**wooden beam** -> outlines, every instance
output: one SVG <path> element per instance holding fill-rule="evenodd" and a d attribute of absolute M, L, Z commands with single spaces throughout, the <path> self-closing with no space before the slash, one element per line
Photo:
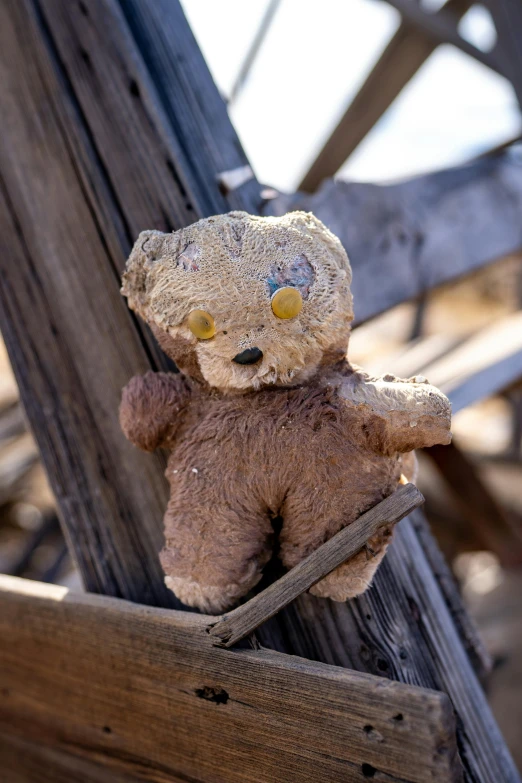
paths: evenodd
<path fill-rule="evenodd" d="M 486 5 L 490 10 L 497 32 L 497 42 L 495 51 L 502 64 L 504 74 L 511 82 L 521 108 L 522 108 L 522 9 L 519 0 L 486 0 Z"/>
<path fill-rule="evenodd" d="M 353 285 L 356 323 L 361 323 L 395 305 L 414 298 L 441 284 L 459 277 L 509 254 L 519 251 L 522 246 L 520 231 L 520 215 L 522 211 L 522 169 L 507 150 L 495 156 L 474 161 L 470 164 L 440 171 L 389 185 L 380 185 L 327 180 L 316 194 L 282 194 L 265 205 L 265 214 L 283 214 L 291 210 L 312 211 L 339 237 L 349 255 L 353 271 Z"/>
<path fill-rule="evenodd" d="M 470 43 L 459 34 L 453 17 L 443 8 L 436 13 L 428 13 L 417 3 L 410 0 L 386 0 L 386 2 L 400 12 L 403 19 L 429 35 L 439 44 L 451 44 L 462 51 L 501 75 L 504 75 L 502 64 L 495 52 L 485 52 Z"/>
<path fill-rule="evenodd" d="M 241 64 L 228 98 L 227 105 L 231 106 L 235 101 L 242 90 L 248 78 L 254 63 L 273 23 L 274 18 L 280 6 L 281 0 L 270 0 L 263 15 L 258 26 L 254 37 Z"/>
<path fill-rule="evenodd" d="M 191 172 L 199 194 L 198 216 L 206 216 L 238 208 L 253 213 L 259 212 L 261 187 L 253 175 L 240 186 L 224 194 L 218 184 L 221 173 L 249 168 L 249 162 L 229 118 L 225 104 L 219 93 L 178 0 L 155 0 L 151 3 L 145 3 L 141 0 L 117 0 L 136 45 L 125 44 L 133 58 L 139 53 L 151 79 L 146 86 L 146 98 L 156 90 L 166 119 L 162 126 L 177 140 L 179 157 L 169 163 Z M 107 47 L 106 30 L 103 24 L 105 13 L 102 3 L 98 19 L 94 52 Z M 69 51 L 69 56 L 74 60 L 75 51 L 66 37 L 56 32 L 61 51 Z M 57 6 L 63 5 L 60 0 L 50 0 L 55 4 L 49 7 L 48 23 L 52 25 Z M 94 106 L 88 99 L 85 106 L 90 116 Z M 80 79 L 74 81 L 75 90 L 81 91 Z M 84 35 L 84 25 L 80 23 L 77 27 L 78 33 Z M 75 9 L 70 9 L 72 17 Z"/>
<path fill-rule="evenodd" d="M 476 625 L 468 612 L 457 584 L 455 576 L 438 546 L 434 544 L 433 538 L 425 519 L 424 510 L 411 515 L 411 522 L 438 586 L 447 605 L 469 659 L 478 678 L 486 686 L 493 667 L 493 662 L 491 656 L 487 650 Z"/>
<path fill-rule="evenodd" d="M 341 781 L 347 783 L 374 778 L 398 783 L 463 780 L 455 742 L 455 721 L 450 703 L 446 695 L 265 650 L 225 650 L 214 647 L 206 629 L 209 617 L 150 608 L 104 597 L 71 594 L 62 588 L 0 576 L 0 735 L 12 748 L 0 746 L 0 760 L 10 758 L 2 768 L 2 779 L 7 783 L 24 779 L 21 770 L 32 769 L 31 783 L 56 780 L 52 770 L 70 769 L 70 781 L 145 780 L 244 783 Z M 33 757 L 39 756 L 46 765 L 39 769 Z"/>
<path fill-rule="evenodd" d="M 412 483 L 398 489 L 398 490 L 364 514 L 348 527 L 342 530 L 275 582 L 244 604 L 229 612 L 210 628 L 210 634 L 216 641 L 226 647 L 231 647 L 243 639 L 338 566 L 355 555 L 363 548 L 367 540 L 385 525 L 391 528 L 405 516 L 423 503 L 424 498 Z"/>
<path fill-rule="evenodd" d="M 323 180 L 334 176 L 343 164 L 375 125 L 406 85 L 428 59 L 438 46 L 438 42 L 431 35 L 403 20 L 398 29 L 389 42 L 358 92 L 349 105 L 341 119 L 299 186 L 299 190 L 311 193 L 317 190 Z M 445 12 L 454 14 L 456 20 L 460 19 L 471 5 L 470 0 L 448 0 L 444 7 Z"/>

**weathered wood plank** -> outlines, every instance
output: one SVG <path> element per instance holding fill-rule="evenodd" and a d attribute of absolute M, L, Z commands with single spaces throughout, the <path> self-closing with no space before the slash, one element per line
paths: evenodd
<path fill-rule="evenodd" d="M 299 186 L 299 191 L 315 192 L 323 180 L 334 176 L 343 164 L 365 137 L 397 97 L 401 91 L 435 50 L 439 43 L 432 36 L 414 26 L 403 21 L 389 42 L 369 75 L 347 108 L 341 119 Z M 445 13 L 451 12 L 457 21 L 466 12 L 471 4 L 470 0 L 449 0 L 444 6 Z"/>
<path fill-rule="evenodd" d="M 62 132 L 62 118 L 48 98 L 49 65 L 43 57 L 43 42 L 35 34 L 34 20 L 28 15 L 25 3 L 10 3 L 0 6 L 1 113 L 4 121 L 0 145 L 0 225 L 1 247 L 0 324 L 19 385 L 24 406 L 36 436 L 61 511 L 69 544 L 87 586 L 92 590 L 173 605 L 164 586 L 156 553 L 161 545 L 161 517 L 167 496 L 160 457 L 147 458 L 127 447 L 115 417 L 122 387 L 134 371 L 145 371 L 151 365 L 119 293 L 107 247 L 71 158 L 67 141 Z M 133 476 L 132 491 L 127 477 Z"/>
<path fill-rule="evenodd" d="M 447 281 L 457 278 L 521 248 L 520 217 L 522 210 L 522 167 L 510 151 L 495 156 L 477 160 L 467 165 L 441 171 L 388 186 L 327 180 L 316 194 L 282 195 L 265 205 L 266 214 L 283 214 L 290 210 L 312 211 L 340 238 L 349 256 L 353 269 L 353 286 L 356 323 L 360 323 L 397 304 L 413 298 Z"/>
<path fill-rule="evenodd" d="M 423 512 L 410 516 L 411 524 L 417 535 L 418 540 L 440 590 L 472 666 L 481 683 L 487 683 L 487 679 L 492 670 L 493 664 L 491 657 L 486 648 L 475 623 L 469 614 L 457 585 L 455 576 L 431 533 Z"/>
<path fill-rule="evenodd" d="M 391 358 L 386 364 L 387 369 L 403 378 L 422 374 L 449 396 L 454 413 L 489 396 L 500 393 L 522 376 L 522 313 L 516 313 L 488 326 L 471 337 L 453 346 L 442 336 L 431 336 L 412 345 L 401 355 Z M 497 554 L 503 564 L 508 567 L 519 565 L 522 558 L 522 537 L 482 481 L 473 465 L 454 443 L 446 447 L 435 446 L 424 451 L 433 460 L 445 478 L 463 516 L 474 529 L 483 546 Z"/>
<path fill-rule="evenodd" d="M 214 647 L 206 629 L 209 617 L 145 607 L 99 596 L 69 594 L 64 588 L 0 577 L 0 686 L 1 690 L 0 733 L 47 749 L 47 762 L 53 764 L 52 753 L 74 758 L 85 780 L 99 780 L 89 772 L 91 765 L 103 763 L 106 772 L 141 780 L 261 783 L 323 781 L 360 781 L 375 775 L 380 780 L 422 783 L 461 780 L 456 749 L 452 709 L 446 695 L 264 650 L 226 650 Z M 48 779 L 46 771 L 31 782 Z"/>
<path fill-rule="evenodd" d="M 504 74 L 511 82 L 517 97 L 520 106 L 522 107 L 522 47 L 521 43 L 522 33 L 522 10 L 520 4 L 517 0 L 486 0 L 485 4 L 489 7 L 497 33 L 496 53 L 502 65 Z"/>
<path fill-rule="evenodd" d="M 313 553 L 271 585 L 244 604 L 224 615 L 210 630 L 211 636 L 226 647 L 231 647 L 239 642 L 338 566 L 353 556 L 363 548 L 367 540 L 384 525 L 391 527 L 424 502 L 424 498 L 413 484 L 408 484 L 359 517 L 355 522 L 335 535 Z"/>
<path fill-rule="evenodd" d="M 80 757 L 64 750 L 60 750 L 11 734 L 0 734 L 0 765 L 3 783 L 137 783 L 141 779 L 125 772 L 120 773 L 104 765 L 103 760 L 98 756 L 96 761 L 86 758 L 86 753 Z M 186 779 L 172 777 L 168 783 L 186 783 Z"/>

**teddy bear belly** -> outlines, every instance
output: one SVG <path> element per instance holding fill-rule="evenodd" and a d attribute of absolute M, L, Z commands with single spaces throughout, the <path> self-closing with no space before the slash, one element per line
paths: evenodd
<path fill-rule="evenodd" d="M 236 416 L 232 421 L 218 411 L 201 428 L 201 416 L 196 425 L 186 429 L 169 458 L 166 475 L 171 485 L 171 496 L 164 520 L 166 541 L 161 560 L 170 587 L 184 602 L 211 612 L 222 611 L 248 592 L 261 579 L 263 568 L 275 552 L 287 569 L 293 567 L 333 535 L 394 490 L 400 475 L 400 458 L 379 456 L 362 447 L 352 428 L 346 428 L 337 417 L 326 416 L 312 426 L 281 417 L 258 415 L 249 420 Z M 368 563 L 353 559 L 316 586 L 318 594 L 342 600 L 360 593 L 367 587 L 384 551 L 384 547 Z M 279 541 L 275 542 L 272 521 L 275 515 L 282 519 Z"/>
<path fill-rule="evenodd" d="M 217 416 L 209 416 L 206 422 L 185 434 L 171 454 L 167 470 L 173 498 L 180 494 L 186 501 L 196 495 L 198 505 L 207 504 L 210 513 L 214 506 L 226 506 L 232 510 L 249 508 L 250 513 L 283 517 L 284 524 L 293 525 L 298 523 L 322 531 L 320 535 L 329 536 L 351 522 L 394 490 L 401 474 L 400 455 L 388 456 L 377 455 L 363 446 L 364 437 L 357 429 L 355 422 L 343 422 L 329 414 L 312 424 L 273 416 L 267 411 L 264 416 L 257 411 L 251 417 L 234 417 L 229 426 L 216 426 Z"/>

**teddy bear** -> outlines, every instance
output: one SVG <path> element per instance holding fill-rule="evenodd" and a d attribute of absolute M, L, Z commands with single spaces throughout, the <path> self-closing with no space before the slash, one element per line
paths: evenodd
<path fill-rule="evenodd" d="M 161 447 L 170 451 L 166 472 L 171 494 L 164 520 L 165 545 L 160 557 L 167 585 L 183 603 L 209 613 L 221 613 L 235 604 L 257 585 L 270 558 L 277 557 L 290 570 L 328 539 L 394 491 L 400 482 L 413 478 L 413 449 L 450 442 L 450 403 L 444 395 L 420 376 L 404 381 L 389 375 L 376 379 L 348 362 L 347 351 L 353 314 L 350 262 L 339 240 L 312 213 L 292 212 L 282 217 L 260 217 L 237 211 L 208 218 L 169 234 L 153 230 L 141 232 L 127 263 L 122 289 L 130 307 L 150 326 L 163 351 L 174 360 L 181 373 L 150 372 L 132 379 L 124 389 L 120 409 L 121 428 L 132 444 L 149 452 Z M 338 601 L 351 599 L 367 590 L 389 544 L 391 531 L 385 528 L 368 542 L 367 547 L 317 583 L 310 592 Z"/>

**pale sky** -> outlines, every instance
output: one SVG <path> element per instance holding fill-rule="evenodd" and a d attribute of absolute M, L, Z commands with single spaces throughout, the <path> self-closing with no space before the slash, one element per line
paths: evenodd
<path fill-rule="evenodd" d="M 400 22 L 398 13 L 381 0 L 283 0 L 246 85 L 229 112 L 247 154 L 260 181 L 284 191 L 293 191 Z M 445 45 L 436 51 L 340 171 L 340 177 L 362 181 L 385 181 L 457 164 L 520 133 L 522 121 L 510 82 L 453 48 Z M 269 0 L 181 0 L 186 13 L 221 93 L 228 95 Z M 481 48 L 491 48 L 495 34 L 486 10 L 475 5 L 461 23 L 460 32 Z M 426 7 L 436 7 L 440 0 L 425 0 Z"/>

